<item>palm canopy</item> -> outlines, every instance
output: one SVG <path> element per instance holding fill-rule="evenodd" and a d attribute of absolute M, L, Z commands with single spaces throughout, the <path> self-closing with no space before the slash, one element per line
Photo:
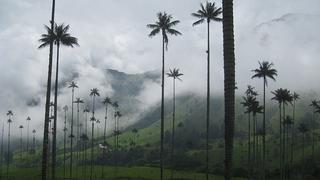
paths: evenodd
<path fill-rule="evenodd" d="M 13 112 L 11 110 L 7 110 L 9 111 L 5 114 L 8 116 L 13 116 Z"/>
<path fill-rule="evenodd" d="M 259 113 L 261 113 L 259 114 L 263 113 L 263 108 L 264 110 L 263 106 L 260 106 L 258 101 L 256 101 L 252 104 L 252 108 L 251 106 L 253 114 L 255 115 Z"/>
<path fill-rule="evenodd" d="M 87 113 L 91 111 L 87 108 L 86 108 L 82 111 L 85 113 Z"/>
<path fill-rule="evenodd" d="M 115 113 L 115 117 L 119 117 L 118 118 L 122 116 L 123 115 L 119 112 L 121 111 L 116 111 Z"/>
<path fill-rule="evenodd" d="M 32 132 L 32 133 L 36 133 L 36 132 L 35 128 Z"/>
<path fill-rule="evenodd" d="M 112 105 L 114 108 L 118 108 L 119 106 L 117 101 L 116 101 L 115 102 L 114 101 Z"/>
<path fill-rule="evenodd" d="M 46 34 L 42 34 L 40 39 L 39 40 L 40 44 L 41 43 L 39 47 L 38 48 L 40 49 L 48 46 L 52 43 L 54 43 L 55 39 L 55 35 L 53 31 L 52 32 L 51 28 L 46 25 L 44 26 L 47 32 Z"/>
<path fill-rule="evenodd" d="M 249 85 L 248 84 L 247 89 L 245 92 L 246 95 L 249 96 L 258 96 L 259 95 L 253 86 Z"/>
<path fill-rule="evenodd" d="M 254 78 L 264 78 L 265 82 L 265 86 L 266 85 L 268 84 L 267 79 L 268 78 L 269 78 L 275 81 L 275 76 L 277 76 L 277 70 L 273 68 L 274 64 L 267 61 L 262 61 L 264 62 L 259 62 L 259 68 L 257 69 L 252 70 L 252 72 L 256 73 L 252 76 L 252 80 Z"/>
<path fill-rule="evenodd" d="M 314 108 L 317 108 L 319 105 L 319 101 L 315 100 L 312 100 L 310 106 Z"/>
<path fill-rule="evenodd" d="M 246 112 L 244 113 L 251 113 L 253 111 L 254 107 L 257 102 L 255 97 L 253 96 L 245 96 L 247 97 L 243 97 L 243 101 L 240 103 L 246 108 Z"/>
<path fill-rule="evenodd" d="M 28 116 L 26 120 L 29 121 L 32 119 Z"/>
<path fill-rule="evenodd" d="M 105 97 L 102 103 L 105 105 L 112 104 L 112 102 L 110 98 L 109 97 Z"/>
<path fill-rule="evenodd" d="M 295 101 L 299 99 L 300 99 L 300 95 L 295 92 L 294 92 L 292 96 L 293 96 L 293 100 Z"/>
<path fill-rule="evenodd" d="M 73 81 L 72 81 L 69 86 L 68 88 L 78 88 L 77 84 Z"/>
<path fill-rule="evenodd" d="M 100 96 L 99 91 L 97 88 L 94 88 L 90 90 L 90 96 Z"/>
<path fill-rule="evenodd" d="M 161 32 L 163 37 L 164 43 L 166 44 L 166 48 L 168 44 L 168 34 L 178 36 L 176 35 L 181 35 L 181 33 L 173 28 L 175 26 L 181 22 L 178 20 L 173 20 L 173 19 L 172 15 L 168 14 L 165 12 L 159 12 L 157 15 L 157 22 L 156 20 L 155 24 L 148 24 L 147 27 L 151 29 L 152 29 L 149 35 L 149 37 L 152 37 L 156 35 Z"/>
<path fill-rule="evenodd" d="M 293 96 L 288 89 L 283 89 L 281 88 L 271 92 L 271 93 L 275 96 L 270 99 L 272 100 L 276 100 L 279 104 L 283 103 L 286 104 L 290 103 L 291 105 L 294 98 Z"/>
<path fill-rule="evenodd" d="M 64 24 L 60 24 L 60 25 L 55 24 L 54 30 L 55 38 L 54 43 L 57 44 L 61 44 L 70 47 L 79 46 L 77 38 L 74 37 L 69 34 L 68 32 L 70 28 L 70 26 L 69 25 L 65 26 Z"/>
<path fill-rule="evenodd" d="M 73 102 L 79 104 L 81 103 L 84 103 L 84 101 L 80 98 L 76 98 L 76 101 Z"/>
<path fill-rule="evenodd" d="M 92 122 L 96 121 L 95 117 L 91 117 L 90 120 L 90 121 L 94 121 Z"/>
<path fill-rule="evenodd" d="M 24 128 L 23 125 L 20 125 L 19 127 L 20 129 Z"/>
<path fill-rule="evenodd" d="M 222 13 L 222 8 L 218 8 L 215 4 L 214 2 L 209 2 L 207 1 L 205 5 L 201 3 L 200 6 L 202 7 L 195 13 L 190 14 L 198 19 L 200 19 L 193 23 L 193 27 L 194 26 L 201 24 L 206 20 L 207 20 L 207 23 L 210 23 L 211 19 L 213 21 L 221 22 L 222 20 L 223 19 L 219 17 Z"/>
<path fill-rule="evenodd" d="M 68 111 L 68 106 L 66 104 L 63 108 L 64 111 Z"/>
<path fill-rule="evenodd" d="M 167 72 L 168 77 L 173 77 L 171 78 L 177 79 L 181 81 L 182 81 L 180 78 L 180 76 L 184 75 L 178 71 L 180 70 L 177 68 L 172 69 L 174 70 L 170 69 L 169 72 L 168 74 Z"/>
<path fill-rule="evenodd" d="M 274 100 L 277 101 L 280 105 L 283 101 L 283 96 L 282 98 L 284 91 L 281 87 L 280 89 L 278 89 L 274 91 L 270 92 L 275 96 L 270 99 L 272 100 Z"/>
<path fill-rule="evenodd" d="M 79 46 L 77 38 L 74 37 L 69 34 L 68 32 L 70 28 L 70 26 L 69 25 L 65 26 L 64 24 L 60 24 L 60 25 L 55 24 L 53 32 L 49 27 L 45 25 L 45 30 L 46 28 L 47 32 L 46 34 L 42 34 L 40 40 L 39 38 L 39 42 L 42 44 L 38 47 L 41 48 L 43 48 L 49 46 L 51 42 L 52 43 L 60 45 L 61 44 L 70 47 Z"/>

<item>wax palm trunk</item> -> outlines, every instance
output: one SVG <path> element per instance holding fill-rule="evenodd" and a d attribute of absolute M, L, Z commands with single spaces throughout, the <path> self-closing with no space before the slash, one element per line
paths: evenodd
<path fill-rule="evenodd" d="M 73 130 L 73 112 L 74 106 L 73 108 L 74 104 L 74 87 L 72 87 L 72 96 L 71 111 L 71 128 L 70 143 L 70 171 L 69 178 L 72 179 L 73 163 L 73 137 L 74 139 Z"/>
<path fill-rule="evenodd" d="M 225 180 L 231 180 L 231 174 L 233 154 L 233 139 L 234 135 L 235 105 L 235 60 L 234 47 L 233 14 L 233 0 L 222 0 L 223 8 L 223 36 L 224 58 L 224 71 L 225 79 L 224 83 L 225 97 L 225 162 Z"/>
<path fill-rule="evenodd" d="M 252 113 L 248 112 L 248 179 L 251 179 L 252 166 L 251 159 L 252 161 L 251 156 L 251 114 Z"/>
<path fill-rule="evenodd" d="M 55 179 L 56 171 L 56 141 L 57 123 L 57 106 L 58 100 L 57 102 L 58 90 L 58 83 L 59 65 L 59 55 L 60 45 L 58 41 L 57 44 L 57 49 L 56 66 L 56 76 L 55 85 L 54 104 L 54 120 L 53 124 L 52 139 L 52 179 Z"/>
<path fill-rule="evenodd" d="M 162 69 L 161 86 L 161 127 L 160 132 L 161 138 L 160 157 L 160 179 L 162 180 L 163 178 L 163 166 L 164 162 L 163 158 L 164 158 L 163 154 L 164 148 L 164 79 L 165 59 L 165 40 L 163 35 L 162 40 Z"/>
<path fill-rule="evenodd" d="M 95 111 L 94 113 L 95 103 L 95 94 L 93 97 L 93 105 L 92 118 L 93 116 L 92 125 L 92 135 L 91 133 L 92 138 L 91 145 L 91 163 L 90 176 L 90 180 L 94 179 L 93 178 L 93 159 L 94 155 L 93 157 L 94 149 L 94 118 L 95 114 L 94 116 Z"/>
<path fill-rule="evenodd" d="M 175 140 L 174 142 L 175 138 L 175 78 L 173 78 L 173 115 L 172 134 L 172 138 L 171 142 L 172 140 L 171 155 L 171 167 L 172 165 L 171 174 L 171 179 L 173 179 L 174 169 L 174 156 Z"/>
<path fill-rule="evenodd" d="M 1 158 L 0 156 L 1 160 L 0 158 L 1 165 L 0 170 L 0 175 L 2 178 L 3 174 L 3 154 L 4 148 L 3 150 L 4 146 L 4 122 L 3 120 L 2 128 L 1 143 Z"/>
<path fill-rule="evenodd" d="M 44 130 L 42 156 L 42 171 L 41 169 L 42 175 L 42 180 L 47 180 L 47 173 L 48 157 L 47 159 L 48 151 L 48 134 L 49 128 L 48 130 L 49 122 L 49 117 L 50 105 L 51 85 L 52 68 L 53 50 L 53 42 L 50 43 L 49 57 L 48 74 L 47 85 L 46 96 L 45 113 L 44 126 Z M 53 0 L 52 2 L 52 6 L 51 25 L 51 30 L 55 29 L 54 28 L 54 24 L 55 6 L 55 0 Z"/>
<path fill-rule="evenodd" d="M 7 155 L 7 179 L 9 179 L 9 172 L 10 158 L 10 126 L 11 128 L 10 124 L 11 124 L 9 121 L 8 126 L 8 140 Z"/>

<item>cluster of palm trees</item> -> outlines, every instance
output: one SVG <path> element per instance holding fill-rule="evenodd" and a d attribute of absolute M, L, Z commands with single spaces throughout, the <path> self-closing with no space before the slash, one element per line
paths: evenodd
<path fill-rule="evenodd" d="M 263 105 L 259 105 L 259 101 L 257 100 L 258 92 L 251 86 L 249 84 L 241 103 L 246 109 L 245 113 L 248 114 L 248 175 L 249 179 L 266 179 L 266 153 L 265 149 L 266 143 L 265 137 L 269 134 L 266 133 L 265 104 L 265 96 L 267 83 L 267 79 L 269 78 L 275 81 L 275 77 L 277 76 L 277 70 L 273 68 L 273 63 L 267 61 L 259 62 L 259 68 L 253 70 L 254 74 L 252 78 L 263 78 Z M 279 164 L 280 176 L 282 180 L 289 179 L 292 175 L 292 170 L 294 158 L 294 149 L 297 142 L 296 139 L 296 129 L 303 134 L 303 138 L 302 142 L 304 143 L 304 139 L 305 135 L 309 130 L 306 124 L 302 123 L 297 127 L 295 127 L 295 119 L 296 101 L 300 99 L 300 95 L 295 92 L 291 93 L 288 89 L 279 88 L 271 92 L 274 96 L 270 99 L 277 102 L 279 107 L 279 152 Z M 315 113 L 320 113 L 319 101 L 313 100 L 310 106 L 313 108 L 313 123 L 315 123 L 314 116 Z M 286 111 L 288 104 L 292 105 L 292 114 L 290 117 Z M 262 123 L 257 121 L 257 114 L 263 113 Z M 312 145 L 313 149 L 312 154 L 314 154 L 314 144 L 315 136 L 313 132 L 313 141 Z M 303 146 L 303 161 L 304 159 L 304 144 Z M 262 142 L 258 139 L 262 136 Z M 262 128 L 261 126 L 258 124 L 262 124 Z"/>
<path fill-rule="evenodd" d="M 23 153 L 25 152 L 30 153 L 35 151 L 35 138 L 34 136 L 33 138 L 33 142 L 32 147 L 33 148 L 29 149 L 29 133 L 30 135 L 29 128 L 29 124 L 31 120 L 32 119 L 28 116 L 26 119 L 27 128 L 26 135 L 26 148 L 24 148 L 23 141 L 23 130 L 24 126 L 19 124 L 18 129 L 20 129 L 20 138 L 19 142 L 20 146 L 19 150 L 20 152 L 19 154 L 21 162 L 23 159 Z M 9 111 L 5 114 L 8 116 L 7 124 L 8 122 L 8 127 L 7 132 L 8 130 L 7 139 L 7 143 L 6 162 L 6 176 L 8 179 L 9 175 L 9 170 L 11 159 L 14 158 L 10 155 L 14 154 L 11 151 L 11 125 L 14 121 L 13 120 L 13 115 L 14 115 L 12 110 L 7 110 Z M 4 135 L 5 125 L 5 121 L 3 121 L 2 124 L 1 138 L 0 167 L 0 177 L 3 177 L 3 168 L 4 148 Z M 35 136 L 36 130 L 35 132 L 35 128 L 32 132 Z"/>
<path fill-rule="evenodd" d="M 199 25 L 206 20 L 208 25 L 208 40 L 207 59 L 208 63 L 207 94 L 207 116 L 206 120 L 207 124 L 207 151 L 206 162 L 207 166 L 206 170 L 207 174 L 206 179 L 208 179 L 208 154 L 209 150 L 208 135 L 209 131 L 210 89 L 210 56 L 209 25 L 211 21 L 223 21 L 219 16 L 223 12 L 224 55 L 225 91 L 225 144 L 226 148 L 225 153 L 225 179 L 228 180 L 231 178 L 233 139 L 235 113 L 234 112 L 235 94 L 234 96 L 235 84 L 235 62 L 234 45 L 233 22 L 233 0 L 223 0 L 223 11 L 215 6 L 215 3 L 207 2 L 206 5 L 201 4 L 201 8 L 198 12 L 191 14 L 200 19 L 192 25 Z M 57 111 L 58 72 L 59 58 L 59 49 L 60 45 L 64 45 L 72 47 L 78 44 L 77 39 L 71 36 L 68 32 L 70 26 L 58 25 L 55 22 L 55 0 L 52 1 L 51 27 L 46 26 L 47 34 L 44 34 L 40 40 L 42 43 L 39 48 L 49 46 L 49 55 L 48 74 L 46 98 L 45 112 L 43 145 L 42 158 L 42 179 L 47 180 L 48 155 L 49 141 L 49 118 L 51 91 L 52 61 L 53 63 L 53 48 L 55 44 L 57 46 L 56 77 L 55 86 L 54 109 L 53 141 L 52 170 L 52 177 L 55 178 L 56 154 Z M 160 170 L 161 168 L 160 178 L 163 179 L 163 148 L 164 126 L 164 73 L 165 65 L 164 61 L 165 49 L 167 49 L 168 41 L 168 35 L 179 35 L 182 33 L 172 28 L 180 22 L 177 20 L 173 20 L 172 16 L 165 13 L 158 13 L 158 21 L 154 24 L 149 24 L 148 27 L 152 29 L 150 36 L 154 36 L 160 32 L 162 35 L 162 76 L 161 121 L 161 139 L 160 162 Z M 94 105 L 95 97 L 100 95 L 96 89 L 92 89 L 91 94 L 93 100 L 92 117 L 90 118 L 92 122 L 92 135 L 94 132 L 94 121 L 96 120 L 94 114 Z M 71 127 L 71 133 L 70 176 L 72 176 L 72 169 L 73 125 Z M 119 130 L 116 128 L 120 127 L 115 123 L 115 146 L 117 150 Z M 116 120 L 120 117 L 121 114 L 116 113 Z M 73 114 L 71 120 L 71 124 L 73 124 Z M 92 167 L 90 179 L 92 179 Z M 172 154 L 174 149 L 172 145 Z M 72 99 L 72 107 L 73 105 L 73 97 Z M 64 130 L 66 133 L 66 126 Z M 104 134 L 104 141 L 105 139 L 105 132 Z M 174 142 L 174 135 L 172 139 Z"/>

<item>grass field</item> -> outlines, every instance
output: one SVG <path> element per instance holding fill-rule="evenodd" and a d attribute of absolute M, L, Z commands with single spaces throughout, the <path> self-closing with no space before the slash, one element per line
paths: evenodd
<path fill-rule="evenodd" d="M 104 178 L 102 178 L 102 166 L 94 166 L 93 179 L 114 179 L 147 180 L 157 180 L 159 176 L 159 168 L 151 167 L 118 167 L 118 168 L 107 166 L 104 167 Z M 36 180 L 40 179 L 41 171 L 39 168 L 21 168 L 11 167 L 9 173 L 9 180 Z M 182 171 L 175 171 L 174 179 L 187 180 L 202 180 L 205 178 L 204 174 L 192 172 Z M 75 167 L 73 173 L 74 176 L 73 179 L 81 180 L 85 180 L 90 179 L 90 166 L 87 166 L 87 171 L 84 171 L 84 166 L 80 167 Z M 210 180 L 222 180 L 223 178 L 222 176 L 218 176 L 210 175 Z M 63 179 L 63 169 L 59 167 L 58 172 L 58 179 Z M 169 179 L 171 170 L 165 170 L 165 179 Z M 6 179 L 6 170 L 3 166 L 3 174 L 2 179 Z M 66 174 L 66 179 L 69 179 L 69 173 L 68 168 Z M 245 180 L 242 178 L 235 178 L 232 180 Z"/>

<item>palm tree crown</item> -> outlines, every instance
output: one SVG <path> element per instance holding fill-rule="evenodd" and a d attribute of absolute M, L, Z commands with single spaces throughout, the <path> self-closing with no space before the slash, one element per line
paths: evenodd
<path fill-rule="evenodd" d="M 200 4 L 201 8 L 196 13 L 192 13 L 191 15 L 197 18 L 199 18 L 199 20 L 193 23 L 193 26 L 195 26 L 204 22 L 204 20 L 207 20 L 207 23 L 210 23 L 211 19 L 213 21 L 221 22 L 222 20 L 223 19 L 219 17 L 222 13 L 222 8 L 217 8 L 214 2 L 208 2 L 207 0 L 206 5 Z"/>
<path fill-rule="evenodd" d="M 167 73 L 168 77 L 171 77 L 175 79 L 179 79 L 181 82 L 180 76 L 184 75 L 178 71 L 180 70 L 176 68 L 175 67 L 172 71 L 170 68 L 169 73 Z"/>
<path fill-rule="evenodd" d="M 166 43 L 166 48 L 168 44 L 168 34 L 178 36 L 176 35 L 181 35 L 181 33 L 173 28 L 176 25 L 181 22 L 178 20 L 173 20 L 173 17 L 165 12 L 159 12 L 157 15 L 158 21 L 155 22 L 155 24 L 148 24 L 147 27 L 151 29 L 153 29 L 152 30 L 149 35 L 149 37 L 152 37 L 156 35 L 161 31 L 163 38 L 165 45 Z"/>
<path fill-rule="evenodd" d="M 77 38 L 74 37 L 69 34 L 68 31 L 70 27 L 69 25 L 65 26 L 64 24 L 60 24 L 60 25 L 55 24 L 54 30 L 55 40 L 54 38 L 54 43 L 58 45 L 60 44 L 71 47 L 74 47 L 74 45 L 79 46 Z"/>
<path fill-rule="evenodd" d="M 105 98 L 102 103 L 105 105 L 112 104 L 112 102 L 110 98 L 109 97 L 105 97 Z"/>
<path fill-rule="evenodd" d="M 265 61 L 261 62 L 263 63 L 259 62 L 259 68 L 257 69 L 252 70 L 255 74 L 251 77 L 254 78 L 264 78 L 265 82 L 264 81 L 265 85 L 269 84 L 267 82 L 267 78 L 269 78 L 275 81 L 275 76 L 277 76 L 277 70 L 271 67 L 275 66 L 274 65 L 274 64 L 267 61 Z"/>
<path fill-rule="evenodd" d="M 99 91 L 97 88 L 94 88 L 90 90 L 90 96 L 100 96 Z"/>
<path fill-rule="evenodd" d="M 73 81 L 72 81 L 69 86 L 69 88 L 78 88 L 77 84 Z"/>

